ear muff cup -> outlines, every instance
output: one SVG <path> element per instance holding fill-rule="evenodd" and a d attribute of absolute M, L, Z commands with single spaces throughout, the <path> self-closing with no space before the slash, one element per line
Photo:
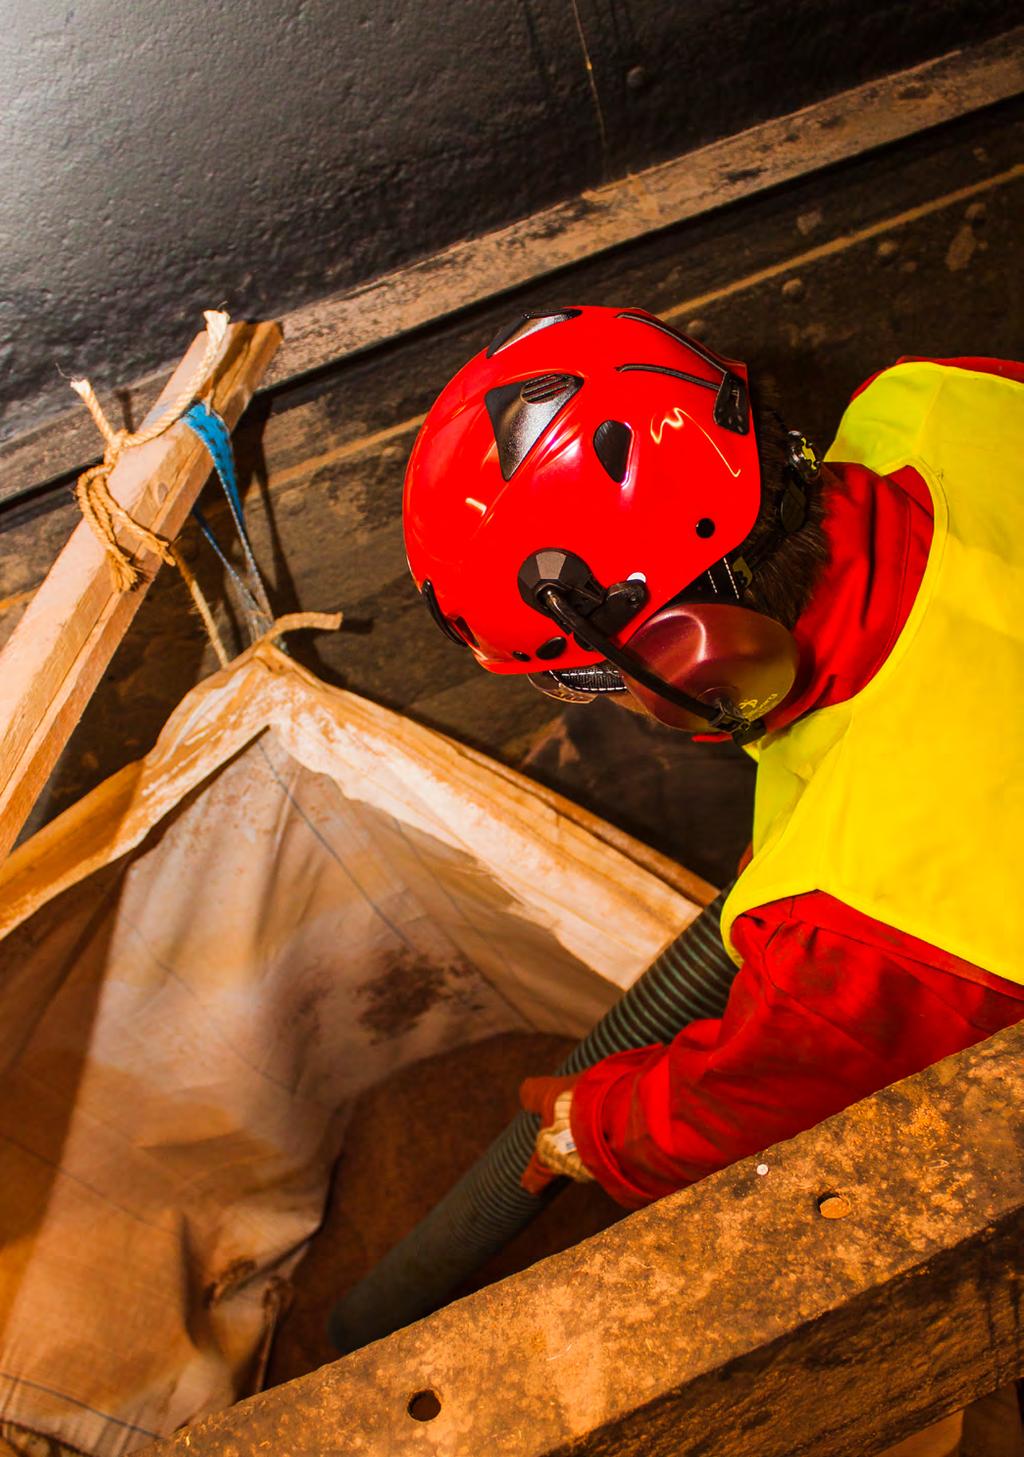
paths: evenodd
<path fill-rule="evenodd" d="M 747 719 L 756 719 L 778 707 L 793 690 L 800 655 L 792 634 L 777 621 L 743 606 L 715 603 L 670 604 L 649 618 L 628 641 L 628 651 L 661 677 L 689 695 L 711 705 L 726 699 Z M 622 673 L 629 691 L 662 723 L 694 733 L 707 732 L 708 723 Z"/>

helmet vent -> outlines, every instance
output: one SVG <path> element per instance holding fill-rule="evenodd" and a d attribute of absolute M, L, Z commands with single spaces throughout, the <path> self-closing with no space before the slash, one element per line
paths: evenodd
<path fill-rule="evenodd" d="M 524 313 L 510 323 L 502 327 L 494 337 L 486 352 L 486 357 L 492 357 L 503 348 L 549 326 L 577 317 L 581 311 L 577 307 L 547 312 L 541 311 Z"/>
<path fill-rule="evenodd" d="M 497 444 L 500 468 L 504 479 L 509 480 L 530 450 L 565 405 L 581 386 L 582 380 L 576 376 L 552 373 L 496 387 L 486 393 L 485 402 Z"/>
<path fill-rule="evenodd" d="M 524 383 L 521 387 L 520 393 L 523 401 L 529 404 L 546 403 L 564 394 L 567 388 L 572 389 L 573 381 L 571 377 L 554 373 L 536 377 Z"/>
<path fill-rule="evenodd" d="M 551 676 L 566 688 L 594 694 L 620 692 L 625 691 L 625 685 L 620 670 L 606 660 L 598 663 L 574 668 L 549 670 Z"/>
<path fill-rule="evenodd" d="M 611 479 L 617 483 L 621 482 L 625 476 L 632 436 L 632 432 L 628 426 L 621 422 L 609 419 L 600 424 L 594 434 L 593 441 L 598 460 Z"/>
<path fill-rule="evenodd" d="M 631 310 L 618 312 L 615 318 L 643 324 L 673 338 L 720 373 L 721 381 L 717 386 L 699 376 L 658 365 L 629 364 L 618 366 L 619 370 L 646 370 L 673 376 L 704 387 L 716 389 L 717 396 L 713 412 L 715 423 L 724 429 L 737 434 L 747 434 L 749 430 L 749 398 L 745 382 L 729 369 L 727 365 L 697 340 L 681 334 L 662 321 Z"/>
<path fill-rule="evenodd" d="M 640 323 L 656 330 L 682 344 L 706 362 L 720 371 L 725 372 L 725 364 L 699 341 L 680 332 L 663 321 L 632 310 L 627 310 L 616 314 L 617 318 Z"/>

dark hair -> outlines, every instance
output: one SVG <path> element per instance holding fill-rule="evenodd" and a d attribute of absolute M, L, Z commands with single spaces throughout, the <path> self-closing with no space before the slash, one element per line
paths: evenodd
<path fill-rule="evenodd" d="M 822 525 L 825 515 L 825 491 L 821 477 L 804 487 L 807 498 L 807 519 L 799 530 L 782 538 L 775 549 L 756 568 L 752 582 L 743 594 L 745 603 L 791 629 L 805 608 L 829 558 L 829 547 Z M 738 554 L 745 548 L 755 554 L 761 543 L 777 530 L 780 504 L 790 478 L 787 469 L 789 454 L 788 430 L 779 414 L 770 388 L 751 383 L 751 412 L 761 469 L 762 503 L 756 522 Z"/>

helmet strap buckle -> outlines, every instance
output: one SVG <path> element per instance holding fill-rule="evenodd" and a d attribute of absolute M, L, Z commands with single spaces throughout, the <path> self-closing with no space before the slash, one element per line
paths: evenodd
<path fill-rule="evenodd" d="M 800 531 L 808 519 L 809 507 L 807 487 L 816 483 L 820 478 L 821 466 L 814 449 L 799 431 L 790 431 L 787 436 L 786 483 L 777 507 L 774 527 L 770 534 L 760 542 L 756 551 L 742 550 L 727 563 L 742 590 L 750 588 L 758 567 L 774 553 L 784 540 Z"/>
<path fill-rule="evenodd" d="M 821 468 L 819 459 L 813 447 L 804 435 L 798 431 L 787 431 L 787 465 L 792 476 L 807 484 L 812 484 L 819 480 Z"/>
<path fill-rule="evenodd" d="M 579 618 L 583 618 L 604 635 L 613 635 L 620 631 L 646 603 L 648 595 L 644 582 L 638 578 L 623 580 L 605 588 L 582 559 L 573 553 L 559 549 L 545 549 L 534 553 L 524 561 L 518 575 L 519 592 L 526 603 L 535 608 L 544 603 L 543 608 L 566 632 L 574 632 Z M 562 606 L 563 598 L 572 611 L 573 621 L 567 617 Z"/>

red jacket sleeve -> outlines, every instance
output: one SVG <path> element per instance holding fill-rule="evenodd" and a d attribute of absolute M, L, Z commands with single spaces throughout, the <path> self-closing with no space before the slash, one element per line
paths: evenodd
<path fill-rule="evenodd" d="M 671 1044 L 610 1056 L 583 1074 L 575 1089 L 571 1121 L 576 1144 L 585 1164 L 613 1198 L 634 1209 L 732 1162 L 792 1136 L 867 1095 L 1024 1017 L 1024 988 L 989 977 L 984 984 L 919 961 L 902 946 L 868 945 L 831 926 L 808 921 L 802 913 L 820 897 L 816 893 L 769 905 L 736 920 L 733 933 L 743 960 L 722 1019 L 693 1022 Z"/>

